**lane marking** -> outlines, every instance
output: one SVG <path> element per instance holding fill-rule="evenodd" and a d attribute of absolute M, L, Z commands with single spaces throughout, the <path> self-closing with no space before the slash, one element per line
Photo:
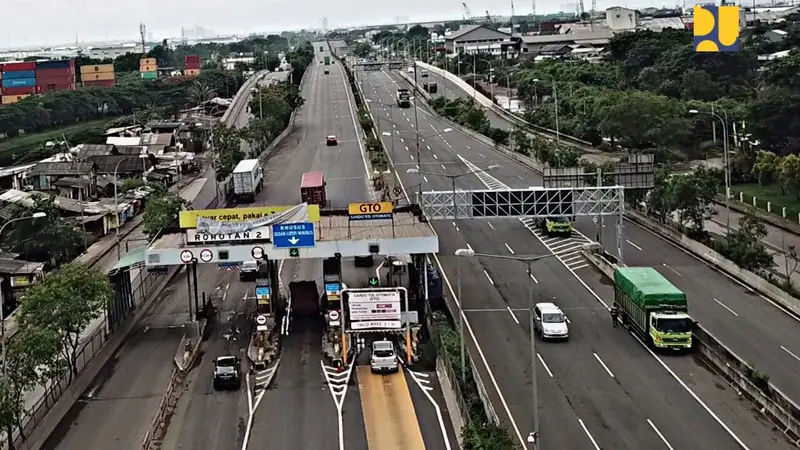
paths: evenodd
<path fill-rule="evenodd" d="M 466 244 L 468 249 L 474 251 L 469 243 Z"/>
<path fill-rule="evenodd" d="M 506 243 L 504 244 L 505 246 L 512 255 L 516 254 L 515 253 L 513 249 L 509 246 L 510 245 Z"/>
<path fill-rule="evenodd" d="M 550 378 L 554 378 L 554 376 L 547 364 L 545 362 L 541 354 L 537 353 L 537 357 L 540 362 L 548 374 Z"/>
<path fill-rule="evenodd" d="M 726 423 L 718 416 L 713 411 L 666 363 L 635 334 L 631 332 L 631 334 L 640 344 L 672 377 L 726 432 L 741 448 L 741 450 L 751 450 Z M 608 310 L 610 309 L 607 303 L 595 292 L 591 288 L 583 279 L 578 276 L 576 272 L 562 261 L 565 267 L 592 296 Z M 590 437 L 597 450 L 601 450 L 589 433 L 580 419 L 578 419 L 584 429 Z M 521 443 L 526 446 L 526 441 L 522 439 L 518 429 L 512 418 L 512 424 L 514 425 Z M 493 189 L 480 177 L 479 178 L 489 189 Z M 541 238 L 532 231 L 533 234 L 544 244 Z M 490 178 L 495 178 L 487 174 L 482 174 Z M 496 183 L 503 184 L 498 180 L 494 179 Z M 442 268 L 441 263 L 439 263 L 440 270 Z M 452 294 L 452 287 L 450 289 Z M 473 340 L 475 338 L 473 333 Z M 581 236 L 586 237 L 579 233 Z"/>
<path fill-rule="evenodd" d="M 483 270 L 487 278 L 492 285 L 495 285 L 494 281 L 492 279 L 486 270 L 485 269 Z"/>
<path fill-rule="evenodd" d="M 507 307 L 506 307 L 513 320 L 518 324 L 520 324 L 519 320 L 516 317 L 514 313 L 508 305 Z"/>
<path fill-rule="evenodd" d="M 532 273 L 529 274 L 530 277 L 535 283 L 539 284 L 538 280 L 535 277 Z"/>
<path fill-rule="evenodd" d="M 666 446 L 669 450 L 674 450 L 674 449 L 664 436 L 651 420 L 648 418 L 646 421 Z"/>
<path fill-rule="evenodd" d="M 714 301 L 735 316 L 739 316 L 735 311 L 717 299 L 715 298 L 713 298 Z"/>
<path fill-rule="evenodd" d="M 800 357 L 785 347 L 781 345 L 781 349 L 788 353 L 791 356 L 797 360 L 800 361 Z"/>
<path fill-rule="evenodd" d="M 438 160 L 438 156 L 435 154 L 433 154 L 434 159 Z"/>
<path fill-rule="evenodd" d="M 666 264 L 667 263 L 662 263 L 662 266 L 670 270 L 679 276 L 682 276 L 679 272 L 674 269 Z"/>
<path fill-rule="evenodd" d="M 488 226 L 492 229 L 494 229 L 493 225 L 492 224 L 492 223 L 487 221 Z"/>
<path fill-rule="evenodd" d="M 644 250 L 643 249 L 631 241 L 627 239 L 626 238 L 626 242 L 632 246 L 640 251 Z"/>
<path fill-rule="evenodd" d="M 436 412 L 441 434 L 445 444 L 445 450 L 451 450 L 449 438 L 441 410 L 438 404 L 428 392 L 434 389 L 427 385 L 430 380 L 420 380 L 418 377 L 428 378 L 429 374 L 425 373 L 420 373 L 412 371 L 406 368 L 406 370 L 411 376 L 411 377 L 422 391 L 434 408 Z M 403 364 L 404 368 L 405 364 Z"/>
<path fill-rule="evenodd" d="M 585 433 L 596 450 L 601 450 L 601 449 L 588 429 L 584 423 L 579 417 L 578 421 L 581 427 Z"/>
<path fill-rule="evenodd" d="M 428 178 L 427 180 L 426 176 L 423 176 L 423 179 L 425 183 L 428 183 Z"/>
<path fill-rule="evenodd" d="M 593 353 L 593 355 L 597 361 L 598 361 L 608 374 L 610 377 L 615 378 L 614 374 L 611 371 L 608 367 L 602 360 L 597 353 Z"/>

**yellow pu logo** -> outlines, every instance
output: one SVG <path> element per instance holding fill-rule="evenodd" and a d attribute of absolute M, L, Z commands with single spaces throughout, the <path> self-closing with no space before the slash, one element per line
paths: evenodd
<path fill-rule="evenodd" d="M 694 46 L 696 52 L 739 52 L 739 6 L 694 6 Z"/>

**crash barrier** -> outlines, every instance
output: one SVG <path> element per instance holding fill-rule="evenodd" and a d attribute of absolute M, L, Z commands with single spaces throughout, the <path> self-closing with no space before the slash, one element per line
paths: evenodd
<path fill-rule="evenodd" d="M 550 139 L 555 139 L 557 135 L 560 141 L 566 144 L 585 151 L 597 151 L 590 142 L 562 133 L 558 133 L 548 128 L 533 124 L 502 108 L 493 101 L 474 89 L 471 85 L 454 74 L 442 69 L 420 61 L 415 61 L 416 65 L 445 78 L 472 97 L 482 106 L 490 110 L 515 125 L 536 134 L 539 134 Z"/>
<path fill-rule="evenodd" d="M 180 272 L 180 266 L 169 269 L 168 275 L 158 277 L 159 282 L 152 285 L 151 291 L 146 295 L 144 303 L 137 308 L 133 317 L 122 323 L 114 334 L 106 334 L 97 332 L 104 337 L 92 358 L 87 356 L 92 353 L 87 353 L 85 365 L 82 371 L 70 383 L 68 377 L 63 377 L 56 385 L 60 387 L 58 391 L 58 396 L 52 396 L 47 400 L 41 400 L 31 416 L 38 420 L 30 419 L 24 429 L 27 437 L 24 441 L 19 436 L 15 437 L 15 443 L 14 448 L 18 450 L 39 450 L 72 407 L 80 398 L 103 367 L 122 344 L 129 334 L 141 321 L 156 302 L 158 295 L 152 295 L 161 291 Z"/>
<path fill-rule="evenodd" d="M 437 115 L 439 119 L 455 130 L 494 149 L 510 159 L 536 172 L 541 173 L 544 171 L 544 164 L 532 158 L 513 151 L 507 146 L 496 143 L 488 137 L 460 125 L 443 116 Z M 415 85 L 412 78 L 402 72 L 397 72 L 408 84 L 414 88 L 418 95 L 422 97 L 426 102 L 431 99 L 430 95 L 417 85 Z"/>
<path fill-rule="evenodd" d="M 177 406 L 180 397 L 183 392 L 181 387 L 186 376 L 192 367 L 198 355 L 206 322 L 202 319 L 199 323 L 200 327 L 198 337 L 190 338 L 184 334 L 177 348 L 176 355 L 173 361 L 175 365 L 173 369 L 169 384 L 151 423 L 151 428 L 144 437 L 142 445 L 143 450 L 148 450 L 152 447 L 158 447 L 157 443 L 165 431 L 169 419 Z"/>
<path fill-rule="evenodd" d="M 468 407 L 465 402 L 463 393 L 457 377 L 453 370 L 453 365 L 447 352 L 444 348 L 440 337 L 435 325 L 432 320 L 433 314 L 429 302 L 424 302 L 425 306 L 425 322 L 428 332 L 437 352 L 437 359 L 436 363 L 437 373 L 442 378 L 446 380 L 455 395 L 457 412 L 464 424 L 470 424 L 470 419 L 468 412 Z"/>
<path fill-rule="evenodd" d="M 733 386 L 750 401 L 766 416 L 779 427 L 784 434 L 796 445 L 800 445 L 800 407 L 771 383 L 765 382 L 758 387 L 754 382 L 754 368 L 716 338 L 699 324 L 694 322 L 693 333 L 693 349 L 699 352 L 713 367 L 716 373 Z M 583 255 L 606 276 L 613 280 L 615 265 L 602 256 L 595 252 L 583 250 Z"/>
<path fill-rule="evenodd" d="M 792 296 L 758 275 L 754 273 L 739 267 L 734 263 L 710 248 L 685 236 L 681 231 L 666 226 L 653 219 L 633 210 L 626 210 L 625 217 L 629 220 L 640 225 L 677 246 L 697 256 L 705 262 L 753 289 L 796 315 L 800 315 L 800 300 Z"/>

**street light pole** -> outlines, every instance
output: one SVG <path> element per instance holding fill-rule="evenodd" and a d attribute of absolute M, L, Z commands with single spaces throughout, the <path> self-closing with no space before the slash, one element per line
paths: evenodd
<path fill-rule="evenodd" d="M 689 110 L 689 113 L 694 115 L 701 114 L 710 115 L 712 118 L 721 121 L 723 133 L 723 157 L 724 171 L 725 193 L 726 225 L 726 235 L 730 234 L 730 188 L 731 184 L 730 175 L 729 157 L 727 113 L 725 113 L 724 109 L 721 108 L 726 117 L 724 118 L 715 112 L 700 111 L 695 109 Z"/>
<path fill-rule="evenodd" d="M 469 247 L 465 249 L 459 249 L 455 251 L 455 256 L 466 257 L 475 256 L 496 259 L 519 261 L 525 263 L 528 276 L 529 289 L 528 300 L 529 324 L 530 348 L 531 382 L 531 396 L 533 411 L 533 429 L 528 437 L 528 441 L 531 445 L 533 450 L 539 450 L 539 411 L 537 373 L 537 355 L 534 322 L 534 311 L 535 307 L 534 298 L 534 284 L 532 272 L 532 264 L 539 260 L 555 256 L 555 254 L 528 256 L 515 256 L 477 253 Z M 457 272 L 459 289 L 459 306 L 462 305 L 460 295 L 460 272 Z M 463 310 L 459 307 L 460 314 L 463 314 Z M 463 334 L 461 337 L 463 344 Z"/>
<path fill-rule="evenodd" d="M 4 304 L 5 297 L 2 292 L 2 288 L 0 286 L 0 341 L 2 356 L 2 368 L 3 382 L 6 382 L 7 378 L 7 357 L 6 334 Z M 0 236 L 1 236 L 6 227 L 12 223 L 24 220 L 41 218 L 47 215 L 43 212 L 34 212 L 31 216 L 19 217 L 5 222 L 0 229 Z"/>

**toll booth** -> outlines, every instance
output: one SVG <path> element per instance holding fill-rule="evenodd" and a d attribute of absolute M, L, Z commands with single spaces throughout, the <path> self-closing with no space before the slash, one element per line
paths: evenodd
<path fill-rule="evenodd" d="M 341 294 L 342 286 L 341 263 L 341 256 L 323 259 L 323 279 L 325 291 L 324 296 L 325 301 L 322 307 L 322 313 L 325 314 L 326 322 L 330 320 L 328 312 L 333 311 L 341 312 Z"/>

